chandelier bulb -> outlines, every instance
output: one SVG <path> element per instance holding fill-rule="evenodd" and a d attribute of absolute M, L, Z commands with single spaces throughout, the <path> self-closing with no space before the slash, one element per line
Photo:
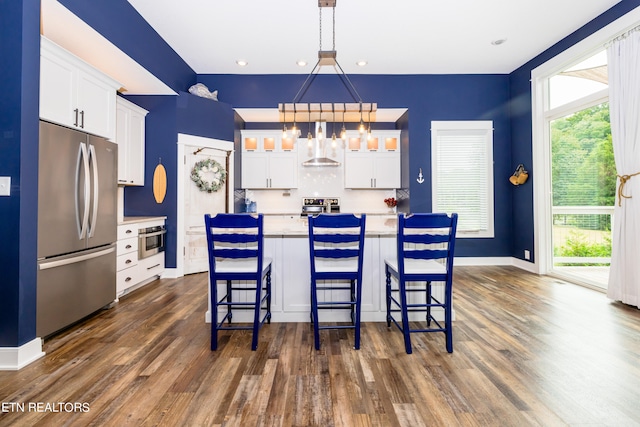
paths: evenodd
<path fill-rule="evenodd" d="M 359 130 L 360 134 L 363 134 L 365 131 L 364 121 L 363 123 L 362 119 L 360 123 Z"/>
<path fill-rule="evenodd" d="M 332 148 L 336 148 L 337 144 L 336 140 L 336 136 L 335 131 L 332 135 Z"/>
<path fill-rule="evenodd" d="M 346 141 L 346 129 L 343 124 L 343 126 L 340 134 L 342 140 L 345 141 Z"/>
<path fill-rule="evenodd" d="M 307 136 L 308 142 L 308 147 L 311 148 L 312 146 L 312 140 L 313 138 L 311 132 L 309 131 Z"/>
<path fill-rule="evenodd" d="M 324 138 L 323 131 L 321 126 L 318 127 L 317 137 L 318 141 L 322 141 Z"/>
<path fill-rule="evenodd" d="M 288 135 L 287 134 L 287 130 L 286 123 L 283 127 L 283 131 L 282 136 L 283 139 L 286 139 Z"/>

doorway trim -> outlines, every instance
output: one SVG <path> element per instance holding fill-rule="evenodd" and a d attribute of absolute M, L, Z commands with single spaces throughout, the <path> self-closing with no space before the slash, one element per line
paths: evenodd
<path fill-rule="evenodd" d="M 184 258 L 185 238 L 183 232 L 184 228 L 185 216 L 184 210 L 185 202 L 184 187 L 186 179 L 187 166 L 184 161 L 187 146 L 199 147 L 215 149 L 230 152 L 229 163 L 229 170 L 227 175 L 228 191 L 227 197 L 230 201 L 229 206 L 230 212 L 233 212 L 234 178 L 234 174 L 232 169 L 234 164 L 234 142 L 185 134 L 178 133 L 177 144 L 177 204 L 176 261 L 176 277 L 180 277 L 184 276 Z"/>

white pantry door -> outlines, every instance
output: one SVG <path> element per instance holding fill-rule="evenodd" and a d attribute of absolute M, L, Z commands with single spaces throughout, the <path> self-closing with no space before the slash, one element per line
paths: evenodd
<path fill-rule="evenodd" d="M 201 191 L 191 178 L 191 171 L 197 162 L 208 159 L 212 159 L 216 161 L 226 169 L 227 152 L 212 148 L 205 148 L 185 145 L 184 190 L 184 274 L 190 274 L 208 271 L 208 259 L 206 239 L 204 224 L 204 216 L 207 212 L 212 215 L 226 212 L 226 185 L 216 192 Z"/>

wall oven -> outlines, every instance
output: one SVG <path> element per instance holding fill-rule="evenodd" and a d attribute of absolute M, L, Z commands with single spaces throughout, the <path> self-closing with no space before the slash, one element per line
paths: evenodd
<path fill-rule="evenodd" d="M 139 229 L 138 235 L 139 241 L 139 251 L 138 258 L 143 259 L 149 257 L 165 250 L 165 243 L 166 229 L 164 225 L 157 226 Z"/>

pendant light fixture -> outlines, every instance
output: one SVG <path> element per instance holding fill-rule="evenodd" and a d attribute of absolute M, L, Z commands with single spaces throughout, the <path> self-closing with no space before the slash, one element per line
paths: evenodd
<path fill-rule="evenodd" d="M 342 126 L 341 133 L 340 135 L 343 142 L 346 142 L 346 135 L 345 118 L 345 108 L 342 113 Z"/>
<path fill-rule="evenodd" d="M 324 138 L 322 127 L 321 124 L 319 127 L 318 125 L 316 137 L 319 142 L 323 140 Z M 322 105 L 320 105 L 320 117 L 319 121 L 322 122 Z"/>
<path fill-rule="evenodd" d="M 287 134 L 286 117 L 286 112 L 284 112 L 284 121 L 283 128 L 282 139 L 286 139 L 288 135 Z"/>
<path fill-rule="evenodd" d="M 308 147 L 311 148 L 312 148 L 313 141 L 313 137 L 310 131 L 311 127 L 311 114 L 309 114 L 308 119 L 308 133 L 307 137 L 308 141 Z"/>
<path fill-rule="evenodd" d="M 293 109 L 294 111 L 293 121 L 293 125 L 291 130 L 293 139 L 296 140 L 299 135 L 299 131 L 296 126 L 296 113 L 295 104 Z M 284 112 L 285 114 L 287 113 L 285 112 Z"/>
<path fill-rule="evenodd" d="M 296 120 L 296 113 L 306 115 L 310 123 L 312 115 L 316 116 L 320 111 L 320 118 L 322 122 L 322 111 L 327 112 L 330 105 L 332 112 L 332 117 L 335 122 L 335 113 L 341 112 L 343 124 L 340 136 L 346 142 L 346 132 L 345 121 L 357 122 L 357 114 L 360 113 L 361 134 L 365 133 L 363 114 L 365 109 L 370 112 L 374 121 L 377 108 L 377 103 L 364 103 L 360 95 L 349 77 L 344 71 L 338 62 L 337 58 L 335 34 L 335 12 L 336 0 L 318 0 L 319 14 L 319 42 L 318 60 L 310 73 L 305 79 L 293 98 L 292 102 L 282 103 L 278 105 L 281 121 L 286 121 L 286 112 L 294 112 L 294 120 L 293 130 L 295 138 Z M 343 102 L 337 103 L 300 103 L 323 66 L 329 66 L 333 67 L 340 79 L 343 87 L 347 89 L 353 101 L 352 103 Z M 332 9 L 332 45 L 331 50 L 323 50 L 322 41 L 323 19 L 323 11 L 326 7 Z M 326 136 L 319 130 L 316 137 L 321 139 Z M 312 134 L 309 129 L 308 136 Z"/>
<path fill-rule="evenodd" d="M 332 105 L 332 148 L 336 148 L 337 144 L 336 140 L 335 127 L 335 112 L 333 104 Z"/>

